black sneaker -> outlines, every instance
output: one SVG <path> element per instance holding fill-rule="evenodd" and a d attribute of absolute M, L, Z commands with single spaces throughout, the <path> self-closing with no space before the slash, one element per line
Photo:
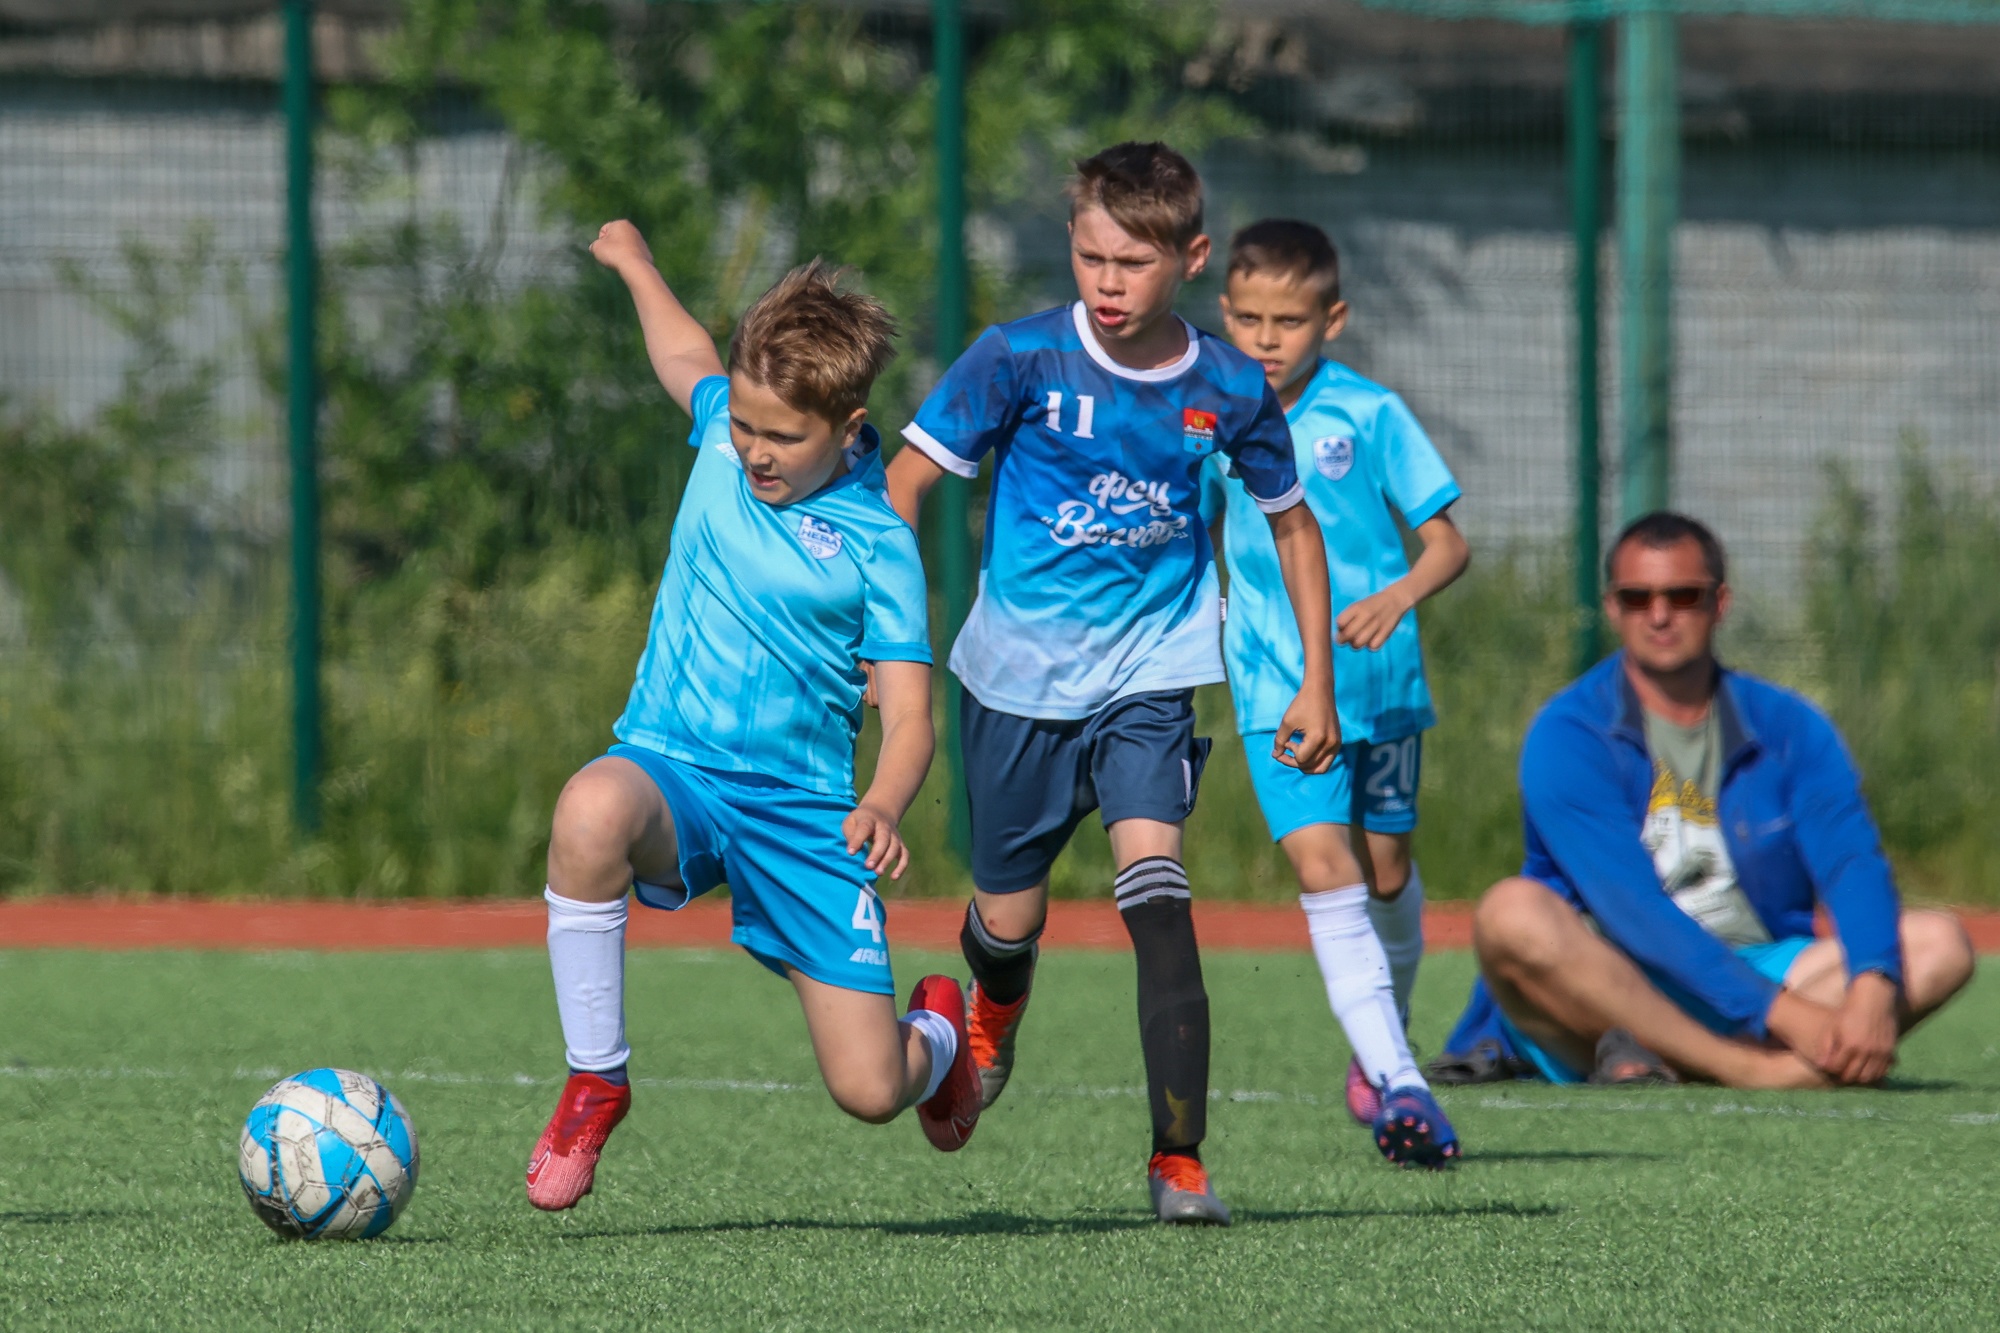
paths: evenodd
<path fill-rule="evenodd" d="M 1452 1085 L 1468 1085 L 1531 1078 L 1538 1072 L 1531 1062 L 1504 1054 L 1498 1041 L 1489 1038 L 1476 1043 L 1469 1052 L 1457 1053 L 1447 1052 L 1427 1063 L 1423 1069 L 1426 1079 L 1433 1084 Z"/>

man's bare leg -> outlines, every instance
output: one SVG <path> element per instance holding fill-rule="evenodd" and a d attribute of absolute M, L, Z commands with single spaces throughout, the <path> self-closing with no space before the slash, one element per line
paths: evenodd
<path fill-rule="evenodd" d="M 1907 1032 L 1954 997 L 1971 979 L 1975 965 L 1974 949 L 1960 921 L 1948 911 L 1906 911 L 1899 922 L 1905 974 L 1898 1014 L 1901 1030 Z M 1841 1004 L 1849 982 L 1839 942 L 1820 938 L 1801 952 L 1786 974 L 1785 987 L 1802 997 L 1833 1008 Z"/>
<path fill-rule="evenodd" d="M 1591 931 L 1573 908 L 1540 882 L 1516 877 L 1495 885 L 1480 901 L 1474 917 L 1474 943 L 1483 974 L 1508 1019 L 1527 1036 L 1577 1070 L 1593 1067 L 1596 1041 L 1609 1029 L 1622 1027 L 1647 1048 L 1690 1076 L 1742 1088 L 1813 1088 L 1829 1086 L 1821 1072 L 1794 1053 L 1717 1035 L 1701 1025 L 1655 988 L 1629 958 Z"/>

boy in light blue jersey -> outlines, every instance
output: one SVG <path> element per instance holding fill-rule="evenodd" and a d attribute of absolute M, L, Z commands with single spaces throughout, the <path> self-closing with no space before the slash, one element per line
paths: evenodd
<path fill-rule="evenodd" d="M 623 1012 L 623 958 L 628 890 L 647 906 L 672 910 L 727 881 L 737 944 L 795 986 L 829 1092 L 850 1115 L 882 1124 L 913 1103 L 932 1145 L 952 1152 L 969 1137 L 981 1108 L 959 984 L 939 975 L 919 981 L 906 1018 L 897 1018 L 876 872 L 899 876 L 908 858 L 897 829 L 933 754 L 926 592 L 914 534 L 885 502 L 878 435 L 865 421 L 867 391 L 892 354 L 893 327 L 878 303 L 848 291 L 817 261 L 788 275 L 746 312 L 733 335 L 727 378 L 708 333 L 674 299 L 631 223 L 606 224 L 591 251 L 629 285 L 658 378 L 693 420 L 694 464 L 682 497 L 643 655 L 610 752 L 573 776 L 556 803 L 548 859 L 549 952 L 571 1077 L 527 1168 L 529 1201 L 547 1211 L 573 1207 L 591 1188 L 603 1143 L 631 1106 Z M 853 756 L 863 699 L 862 660 L 871 662 L 883 721 L 881 754 L 868 792 L 855 800 Z"/>
<path fill-rule="evenodd" d="M 1329 1000 L 1356 1053 L 1348 1072 L 1348 1105 L 1392 1162 L 1439 1165 L 1457 1155 L 1456 1138 L 1414 1063 L 1404 1031 L 1421 948 L 1422 886 L 1410 858 L 1422 733 L 1434 724 L 1413 607 L 1463 572 L 1468 548 L 1446 512 L 1461 492 L 1447 467 L 1400 397 L 1320 354 L 1343 329 L 1348 309 L 1339 298 L 1337 253 L 1319 227 L 1274 219 L 1247 227 L 1232 240 L 1223 313 L 1231 341 L 1259 361 L 1285 412 L 1308 507 L 1324 537 L 1336 608 L 1337 693 L 1343 749 L 1326 774 L 1310 775 L 1268 761 L 1265 751 L 1306 663 L 1300 628 L 1280 594 L 1279 559 L 1244 480 L 1213 459 L 1204 478 L 1203 517 L 1222 522 L 1230 582 L 1225 642 L 1232 693 L 1256 793 L 1273 835 L 1294 865 Z M 1413 567 L 1406 557 L 1398 515 L 1424 545 Z"/>
<path fill-rule="evenodd" d="M 1333 696 L 1330 607 L 1322 543 L 1305 509 L 1282 413 L 1257 364 L 1172 313 L 1177 288 L 1207 263 L 1200 180 L 1186 160 L 1162 144 L 1123 143 L 1077 165 L 1070 231 L 1078 302 L 988 329 L 946 373 L 904 431 L 908 444 L 888 470 L 891 500 L 913 524 L 924 492 L 947 472 L 971 479 L 988 453 L 994 458 L 978 599 L 949 659 L 965 690 L 961 713 L 975 892 L 960 941 L 974 977 L 969 1031 L 988 1106 L 1008 1080 L 1044 918 L 1050 867 L 1082 819 L 1099 809 L 1119 868 L 1113 892 L 1135 948 L 1142 1042 L 1154 1128 L 1148 1185 L 1162 1221 L 1228 1223 L 1198 1156 L 1205 1129 L 1210 1024 L 1180 847 L 1210 743 L 1194 735 L 1193 687 L 1222 679 L 1218 583 L 1198 504 L 1202 460 L 1225 456 L 1244 480 L 1246 500 L 1269 526 L 1298 622 L 1318 628 L 1292 697 L 1273 720 L 1272 762 L 1306 772 L 1323 769 L 1339 739 Z"/>

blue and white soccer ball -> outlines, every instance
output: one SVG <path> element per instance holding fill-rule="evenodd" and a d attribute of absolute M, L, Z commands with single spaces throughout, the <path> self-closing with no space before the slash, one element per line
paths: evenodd
<path fill-rule="evenodd" d="M 413 1124 L 397 1099 L 373 1079 L 345 1069 L 319 1068 L 300 1073 L 275 1084 L 251 1109 L 240 1137 L 239 1176 L 248 1201 L 258 1217 L 283 1237 L 315 1239 L 358 1239 L 379 1235 L 391 1225 L 411 1198 L 418 1176 L 418 1147 Z"/>

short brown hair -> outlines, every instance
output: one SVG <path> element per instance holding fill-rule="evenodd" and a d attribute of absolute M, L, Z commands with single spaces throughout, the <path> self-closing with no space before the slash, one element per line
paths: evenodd
<path fill-rule="evenodd" d="M 894 356 L 895 323 L 880 302 L 867 295 L 840 287 L 849 270 L 834 267 L 817 257 L 787 274 L 746 311 L 730 337 L 729 366 L 770 389 L 795 410 L 821 416 L 839 425 L 865 403 L 873 383 Z"/>
<path fill-rule="evenodd" d="M 1183 251 L 1202 233 L 1204 200 L 1201 178 L 1188 160 L 1163 142 L 1124 142 L 1076 163 L 1076 175 L 1068 186 L 1072 221 L 1079 210 L 1100 206 L 1125 232 L 1175 252 Z"/>
<path fill-rule="evenodd" d="M 1324 231 L 1312 223 L 1290 219 L 1264 219 L 1239 230 L 1231 240 L 1226 275 L 1265 272 L 1304 281 L 1317 289 L 1321 301 L 1328 306 L 1339 300 L 1339 261 L 1336 249 Z"/>

